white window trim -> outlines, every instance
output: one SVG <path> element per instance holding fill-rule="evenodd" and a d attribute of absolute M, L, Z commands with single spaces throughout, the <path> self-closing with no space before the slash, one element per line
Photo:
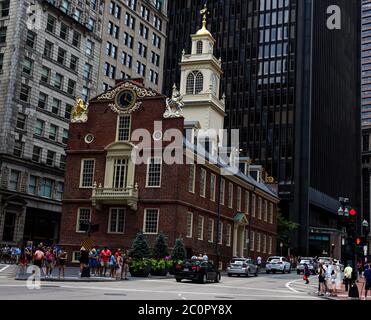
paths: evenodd
<path fill-rule="evenodd" d="M 204 239 L 204 216 L 199 216 L 199 218 L 197 228 L 197 234 L 198 240 L 203 241 Z M 202 221 L 201 236 L 202 237 L 198 237 L 198 232 L 199 228 L 200 218 Z"/>
<path fill-rule="evenodd" d="M 227 239 L 226 246 L 229 247 L 231 247 L 231 238 L 232 228 L 231 224 L 227 224 L 227 236 L 228 234 Z"/>
<path fill-rule="evenodd" d="M 261 250 L 261 235 L 262 234 L 258 233 L 256 235 L 256 243 L 257 245 L 256 252 L 260 252 Z"/>
<path fill-rule="evenodd" d="M 251 235 L 249 235 L 250 239 L 250 251 L 255 251 L 255 231 L 251 231 Z"/>
<path fill-rule="evenodd" d="M 265 254 L 267 251 L 267 237 L 264 233 L 263 235 L 263 253 Z"/>
<path fill-rule="evenodd" d="M 131 115 L 118 115 L 117 119 L 116 130 L 116 142 L 127 142 L 131 140 L 131 132 L 132 120 Z M 128 140 L 119 140 L 119 126 L 121 117 L 129 117 L 130 121 L 129 131 L 129 135 Z"/>
<path fill-rule="evenodd" d="M 210 200 L 214 202 L 217 200 L 215 200 L 216 196 L 216 175 L 211 173 L 210 177 Z M 213 189 L 211 187 L 211 183 L 212 179 L 211 177 L 214 177 Z M 213 191 L 212 193 L 211 190 L 213 190 Z"/>
<path fill-rule="evenodd" d="M 84 189 L 92 189 L 94 184 L 95 172 L 96 159 L 92 158 L 83 158 L 81 159 L 80 174 L 80 179 L 79 188 Z M 83 178 L 83 174 L 84 162 L 86 161 L 90 161 L 91 159 L 94 163 L 93 168 L 93 176 L 92 180 L 93 184 L 92 186 L 82 186 Z"/>
<path fill-rule="evenodd" d="M 225 204 L 225 180 L 223 179 L 221 179 L 220 193 L 224 196 L 220 198 L 220 204 L 223 205 Z"/>
<path fill-rule="evenodd" d="M 158 208 L 145 208 L 144 211 L 143 228 L 143 234 L 151 235 L 155 235 L 158 234 L 159 224 L 160 209 Z M 145 232 L 145 227 L 147 214 L 147 210 L 157 210 L 157 216 L 156 231 L 155 233 L 147 232 Z"/>
<path fill-rule="evenodd" d="M 209 243 L 213 243 L 214 241 L 213 242 L 214 238 L 214 219 L 210 218 L 208 218 L 208 238 L 209 238 L 209 225 L 210 221 L 212 221 L 212 225 L 210 226 L 212 226 L 211 231 L 211 237 L 210 237 L 211 239 L 208 239 L 208 241 Z"/>
<path fill-rule="evenodd" d="M 251 202 L 252 201 L 251 205 L 252 209 L 251 211 L 252 217 L 256 217 L 256 197 L 254 193 L 252 196 Z"/>
<path fill-rule="evenodd" d="M 234 193 L 233 183 L 229 182 L 228 185 L 228 208 L 233 208 L 233 191 Z"/>
<path fill-rule="evenodd" d="M 263 216 L 264 222 L 268 222 L 268 204 L 267 200 L 264 200 L 264 207 Z"/>
<path fill-rule="evenodd" d="M 221 245 L 222 245 L 223 241 L 223 224 L 224 223 L 220 222 L 219 231 L 220 235 L 220 239 L 219 239 L 218 240 L 218 244 Z M 219 237 L 219 235 L 218 233 L 218 239 Z"/>
<path fill-rule="evenodd" d="M 109 216 L 107 230 L 107 234 L 125 234 L 126 215 L 126 209 L 122 207 L 113 207 L 109 209 Z M 124 211 L 123 222 L 123 232 L 116 232 L 110 231 L 111 221 L 112 214 L 112 210 L 122 210 Z"/>
<path fill-rule="evenodd" d="M 268 248 L 268 254 L 272 254 L 272 248 L 273 240 L 271 236 L 269 236 L 268 239 L 269 239 Z"/>
<path fill-rule="evenodd" d="M 186 232 L 187 232 L 186 238 L 193 238 L 193 213 L 191 212 L 187 212 L 187 223 L 186 228 L 187 228 Z M 191 216 L 191 222 L 190 235 L 188 235 L 188 217 Z"/>
<path fill-rule="evenodd" d="M 192 167 L 193 167 L 193 175 L 192 180 L 193 178 L 192 183 L 193 181 L 192 190 L 188 190 L 189 192 L 194 194 L 195 192 L 195 188 L 196 172 L 196 165 L 194 164 L 189 165 Z M 188 183 L 188 189 L 189 187 L 189 181 Z M 189 176 L 190 178 L 190 175 Z"/>
<path fill-rule="evenodd" d="M 206 169 L 202 168 L 201 167 L 200 182 L 200 187 L 201 187 L 201 179 L 203 171 L 204 173 L 204 181 L 203 190 L 201 190 L 201 188 L 200 189 L 200 196 L 204 198 L 206 198 L 206 185 L 207 177 L 207 173 Z"/>
<path fill-rule="evenodd" d="M 258 217 L 259 220 L 262 220 L 262 212 L 263 202 L 261 197 L 258 197 L 258 202 L 259 206 Z"/>
<path fill-rule="evenodd" d="M 241 212 L 241 204 L 242 200 L 241 202 L 242 192 L 241 187 L 237 187 L 237 211 Z"/>
<path fill-rule="evenodd" d="M 75 254 L 77 253 L 81 253 L 78 251 L 73 251 L 72 254 L 71 262 L 74 263 L 79 263 L 80 261 L 75 259 Z"/>
<path fill-rule="evenodd" d="M 245 191 L 245 211 L 246 215 L 249 215 L 250 209 L 249 207 L 250 203 L 250 193 L 247 191 Z"/>
<path fill-rule="evenodd" d="M 86 233 L 85 231 L 81 231 L 79 230 L 80 222 L 80 213 L 81 209 L 86 209 L 90 210 L 90 215 L 89 222 L 91 222 L 92 214 L 92 209 L 87 207 L 79 207 L 77 211 L 76 229 L 76 233 Z"/>
<path fill-rule="evenodd" d="M 273 224 L 274 207 L 273 203 L 270 203 L 269 209 L 270 211 L 270 219 L 269 223 L 272 224 Z"/>
<path fill-rule="evenodd" d="M 162 167 L 163 163 L 162 162 L 162 158 L 160 157 L 149 157 L 151 158 L 147 159 L 146 179 L 146 186 L 144 187 L 152 189 L 157 189 L 161 188 L 162 180 Z M 160 175 L 159 186 L 150 186 L 148 185 L 149 181 L 149 173 L 150 163 L 152 159 L 159 159 L 160 161 Z"/>

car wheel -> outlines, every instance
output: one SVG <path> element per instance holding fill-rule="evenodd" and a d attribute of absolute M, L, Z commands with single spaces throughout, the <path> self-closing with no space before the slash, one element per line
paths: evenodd
<path fill-rule="evenodd" d="M 228 277 L 232 277 L 232 274 L 228 273 Z"/>
<path fill-rule="evenodd" d="M 301 272 L 299 271 L 297 271 L 297 273 L 299 276 Z"/>
<path fill-rule="evenodd" d="M 273 274 L 277 273 L 276 272 L 276 270 L 273 270 Z"/>
<path fill-rule="evenodd" d="M 286 273 L 286 269 L 285 268 L 282 270 L 282 274 L 285 274 Z"/>
<path fill-rule="evenodd" d="M 265 273 L 270 274 L 270 271 L 268 270 L 265 271 L 267 272 Z"/>
<path fill-rule="evenodd" d="M 289 275 L 291 272 L 291 268 L 289 268 L 288 271 Z"/>
<path fill-rule="evenodd" d="M 247 269 L 246 277 L 248 278 L 250 275 L 249 269 L 248 271 Z"/>
<path fill-rule="evenodd" d="M 218 273 L 217 273 L 215 281 L 217 283 L 219 283 L 221 279 L 221 275 Z"/>
<path fill-rule="evenodd" d="M 205 284 L 207 283 L 207 274 L 205 273 L 202 278 L 202 283 Z"/>
<path fill-rule="evenodd" d="M 256 277 L 258 276 L 258 272 L 257 270 L 254 274 L 255 278 Z"/>
<path fill-rule="evenodd" d="M 179 278 L 176 278 L 177 283 L 178 282 L 181 282 L 183 280 Z"/>

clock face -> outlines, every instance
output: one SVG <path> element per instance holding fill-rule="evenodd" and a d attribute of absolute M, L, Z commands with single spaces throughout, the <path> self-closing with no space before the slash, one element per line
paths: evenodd
<path fill-rule="evenodd" d="M 126 109 L 132 107 L 135 103 L 136 99 L 136 95 L 134 91 L 130 90 L 124 90 L 118 94 L 116 100 L 116 104 L 120 107 L 118 108 Z"/>

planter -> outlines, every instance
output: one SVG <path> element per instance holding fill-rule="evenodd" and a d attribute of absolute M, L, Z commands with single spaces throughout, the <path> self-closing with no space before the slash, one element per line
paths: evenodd
<path fill-rule="evenodd" d="M 151 269 L 151 272 L 150 272 L 152 276 L 167 276 L 167 273 L 170 271 L 167 269 L 161 269 L 157 270 Z"/>
<path fill-rule="evenodd" d="M 129 267 L 129 271 L 131 276 L 134 277 L 148 277 L 150 273 L 150 267 L 145 267 L 145 268 L 134 271 L 132 267 Z"/>

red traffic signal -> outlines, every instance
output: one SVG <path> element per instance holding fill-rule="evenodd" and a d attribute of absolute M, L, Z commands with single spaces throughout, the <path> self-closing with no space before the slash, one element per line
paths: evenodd
<path fill-rule="evenodd" d="M 355 217 L 357 215 L 357 211 L 355 209 L 351 209 L 349 212 L 350 216 Z"/>
<path fill-rule="evenodd" d="M 357 237 L 355 240 L 355 244 L 358 246 L 363 246 L 367 245 L 367 242 L 366 237 Z"/>

